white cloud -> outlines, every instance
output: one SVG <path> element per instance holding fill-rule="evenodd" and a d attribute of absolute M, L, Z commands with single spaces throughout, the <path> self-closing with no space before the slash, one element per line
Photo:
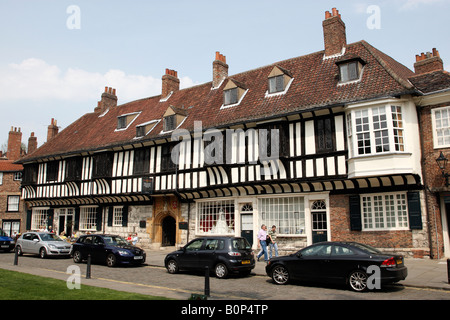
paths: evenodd
<path fill-rule="evenodd" d="M 56 65 L 52 65 L 43 60 L 35 58 L 29 58 L 17 64 L 13 63 L 4 68 L 0 71 L 2 75 L 0 78 L 0 101 L 47 100 L 52 100 L 91 101 L 94 103 L 99 100 L 105 86 L 116 88 L 120 103 L 161 94 L 161 77 L 157 78 L 152 76 L 126 74 L 123 70 L 110 70 L 104 74 L 78 69 L 70 68 L 64 71 Z M 195 84 L 193 80 L 188 77 L 184 77 L 180 79 L 180 87 L 185 88 Z"/>

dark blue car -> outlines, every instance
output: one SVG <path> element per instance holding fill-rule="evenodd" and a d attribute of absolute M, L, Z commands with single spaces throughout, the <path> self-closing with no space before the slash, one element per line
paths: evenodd
<path fill-rule="evenodd" d="M 82 235 L 73 245 L 72 250 L 73 259 L 75 263 L 80 263 L 88 258 L 90 254 L 92 262 L 105 263 L 110 267 L 113 267 L 119 264 L 143 264 L 146 259 L 146 254 L 144 250 L 130 244 L 124 239 L 118 235 L 98 234 Z"/>
<path fill-rule="evenodd" d="M 14 249 L 15 245 L 15 244 L 14 240 L 10 237 L 1 229 L 0 230 L 0 251 L 9 252 Z"/>

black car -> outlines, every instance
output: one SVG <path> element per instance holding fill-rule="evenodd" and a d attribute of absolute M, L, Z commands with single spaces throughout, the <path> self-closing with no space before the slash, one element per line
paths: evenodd
<path fill-rule="evenodd" d="M 144 250 L 130 244 L 124 239 L 121 237 L 116 235 L 96 234 L 82 235 L 73 245 L 72 250 L 73 259 L 75 263 L 80 263 L 87 258 L 90 253 L 92 263 L 93 262 L 106 263 L 108 267 L 113 267 L 119 264 L 143 264 L 146 259 L 146 254 Z"/>
<path fill-rule="evenodd" d="M 255 266 L 255 258 L 251 246 L 245 238 L 237 237 L 206 237 L 204 238 L 198 238 L 191 241 L 179 250 L 168 254 L 165 259 L 165 265 L 169 273 L 173 274 L 182 269 L 189 270 L 195 270 L 204 271 L 206 266 L 213 271 L 217 278 L 226 278 L 230 272 L 238 272 L 243 275 L 249 275 L 251 271 Z"/>
<path fill-rule="evenodd" d="M 404 260 L 402 256 L 385 254 L 370 246 L 354 242 L 321 242 L 307 247 L 291 255 L 271 259 L 266 267 L 266 272 L 273 280 L 277 284 L 287 284 L 291 279 L 311 281 L 348 284 L 350 288 L 356 291 L 362 291 L 373 288 L 378 289 L 375 285 L 380 284 L 393 283 L 403 280 L 407 277 L 407 268 L 404 264 Z"/>

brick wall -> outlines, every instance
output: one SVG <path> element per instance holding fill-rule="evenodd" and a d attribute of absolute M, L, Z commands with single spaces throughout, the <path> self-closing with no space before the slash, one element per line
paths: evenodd
<path fill-rule="evenodd" d="M 2 225 L 3 220 L 21 220 L 21 224 L 20 229 L 21 232 L 25 231 L 25 226 L 24 203 L 22 199 L 20 199 L 19 204 L 19 212 L 7 212 L 7 206 L 8 196 L 14 195 L 21 196 L 20 189 L 21 181 L 14 181 L 14 173 L 3 172 L 3 182 L 0 186 L 0 228 Z"/>

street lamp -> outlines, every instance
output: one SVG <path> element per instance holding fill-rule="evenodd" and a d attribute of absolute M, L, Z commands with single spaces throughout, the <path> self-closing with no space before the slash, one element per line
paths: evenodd
<path fill-rule="evenodd" d="M 445 179 L 445 186 L 448 187 L 450 183 L 449 182 L 449 178 L 450 174 L 445 172 L 445 170 L 448 160 L 443 154 L 442 150 L 440 154 L 440 155 L 436 160 L 438 166 L 442 173 L 442 175 Z"/>

